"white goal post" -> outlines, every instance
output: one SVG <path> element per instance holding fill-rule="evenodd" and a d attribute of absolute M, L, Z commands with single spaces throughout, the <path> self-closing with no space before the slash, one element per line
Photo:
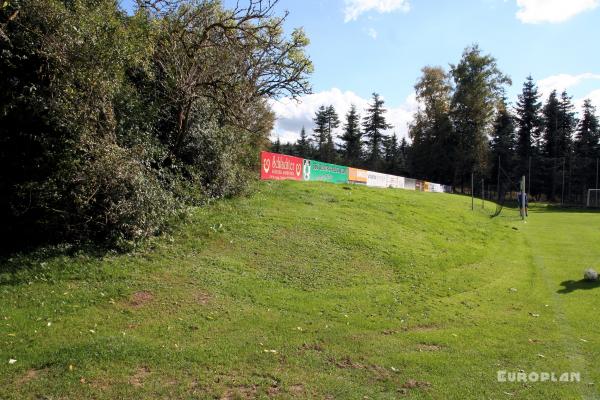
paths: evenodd
<path fill-rule="evenodd" d="M 586 207 L 600 207 L 600 189 L 596 188 L 597 189 L 588 189 L 586 205 Z"/>

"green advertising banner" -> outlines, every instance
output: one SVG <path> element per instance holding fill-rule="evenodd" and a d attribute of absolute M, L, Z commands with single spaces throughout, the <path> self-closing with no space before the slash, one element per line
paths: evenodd
<path fill-rule="evenodd" d="M 305 159 L 303 166 L 303 179 L 313 181 L 323 181 L 337 183 L 348 183 L 348 167 L 331 164 L 312 160 Z"/>

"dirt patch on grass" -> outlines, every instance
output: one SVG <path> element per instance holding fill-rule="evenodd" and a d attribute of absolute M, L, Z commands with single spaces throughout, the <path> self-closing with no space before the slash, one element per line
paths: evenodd
<path fill-rule="evenodd" d="M 242 386 L 234 388 L 227 389 L 220 398 L 220 400 L 248 399 L 255 399 L 257 396 L 257 388 L 256 384 L 251 386 Z"/>
<path fill-rule="evenodd" d="M 411 379 L 404 383 L 397 391 L 400 395 L 408 395 L 411 390 L 418 389 L 426 390 L 430 387 L 432 386 L 431 383 L 424 381 L 413 380 Z"/>
<path fill-rule="evenodd" d="M 402 328 L 402 331 L 407 332 L 427 332 L 434 331 L 439 329 L 439 326 L 435 324 L 419 324 L 417 325 L 405 327 Z"/>
<path fill-rule="evenodd" d="M 336 359 L 332 358 L 330 360 L 337 368 L 346 369 L 356 369 L 365 370 L 374 373 L 379 378 L 384 379 L 390 376 L 390 372 L 385 367 L 378 365 L 359 362 L 354 361 L 349 358 L 351 357 L 345 356 L 340 359 Z"/>
<path fill-rule="evenodd" d="M 442 350 L 443 348 L 442 346 L 434 344 L 427 344 L 421 343 L 417 345 L 417 350 L 423 352 L 433 352 Z"/>
<path fill-rule="evenodd" d="M 392 335 L 397 334 L 401 332 L 426 332 L 438 330 L 439 326 L 435 324 L 417 324 L 419 325 L 407 326 L 396 329 L 386 329 L 381 332 L 384 335 Z"/>
<path fill-rule="evenodd" d="M 129 303 L 128 303 L 130 307 L 136 308 L 140 308 L 154 299 L 154 295 L 151 292 L 147 291 L 140 291 L 135 293 L 130 297 Z"/>
<path fill-rule="evenodd" d="M 270 397 L 276 397 L 279 395 L 280 391 L 280 387 L 278 386 L 270 386 L 267 390 L 267 396 Z"/>
<path fill-rule="evenodd" d="M 365 369 L 365 365 L 362 364 L 357 362 L 352 361 L 348 356 L 345 356 L 338 360 L 337 360 L 333 358 L 329 360 L 337 367 L 343 369 Z"/>
<path fill-rule="evenodd" d="M 96 389 L 104 391 L 110 389 L 112 385 L 112 382 L 107 378 L 99 378 L 93 380 L 89 382 L 90 386 Z"/>
<path fill-rule="evenodd" d="M 421 381 L 413 380 L 411 379 L 402 385 L 402 388 L 405 389 L 426 388 L 431 387 L 431 383 L 425 381 Z"/>
<path fill-rule="evenodd" d="M 38 370 L 34 369 L 29 369 L 16 381 L 19 385 L 26 384 L 38 378 L 41 373 L 45 373 L 48 369 L 42 369 Z"/>
<path fill-rule="evenodd" d="M 150 369 L 145 366 L 141 366 L 143 367 L 139 367 L 129 381 L 130 384 L 136 387 L 142 387 L 145 380 L 150 374 Z"/>
<path fill-rule="evenodd" d="M 195 297 L 196 302 L 201 305 L 206 305 L 210 303 L 213 298 L 214 297 L 210 294 L 206 292 L 198 292 Z"/>
<path fill-rule="evenodd" d="M 304 394 L 305 389 L 303 384 L 294 384 L 289 387 L 288 392 L 294 396 L 300 396 Z"/>
<path fill-rule="evenodd" d="M 300 348 L 300 350 L 305 351 L 315 351 L 320 352 L 324 351 L 324 349 L 322 345 L 318 343 L 304 343 Z"/>

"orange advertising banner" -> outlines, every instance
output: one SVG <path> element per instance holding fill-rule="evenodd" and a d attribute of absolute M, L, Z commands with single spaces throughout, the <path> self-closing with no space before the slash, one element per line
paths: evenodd
<path fill-rule="evenodd" d="M 368 171 L 360 169 L 350 167 L 349 169 L 348 167 L 348 180 L 352 182 L 367 183 Z"/>

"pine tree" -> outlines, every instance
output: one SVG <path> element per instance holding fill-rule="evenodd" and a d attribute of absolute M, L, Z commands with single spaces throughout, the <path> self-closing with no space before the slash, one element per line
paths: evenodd
<path fill-rule="evenodd" d="M 400 143 L 399 151 L 398 174 L 405 176 L 414 176 L 411 170 L 410 165 L 410 161 L 409 154 L 410 156 L 411 147 L 407 141 L 405 137 L 403 137 Z"/>
<path fill-rule="evenodd" d="M 338 128 L 340 124 L 339 118 L 337 114 L 333 105 L 330 105 L 326 110 L 327 129 L 326 138 L 325 157 L 323 161 L 330 162 L 334 162 L 336 158 L 336 154 L 335 147 L 333 140 L 334 134 L 334 129 Z"/>
<path fill-rule="evenodd" d="M 494 123 L 492 137 L 490 142 L 490 146 L 492 155 L 492 166 L 493 164 L 492 176 L 495 177 L 498 175 L 498 168 L 501 167 L 509 177 L 514 166 L 514 154 L 516 146 L 515 124 L 513 117 L 508 109 L 505 99 L 503 99 L 499 107 Z M 501 176 L 501 179 L 506 180 L 506 176 Z"/>
<path fill-rule="evenodd" d="M 583 104 L 582 111 L 582 117 L 578 125 L 575 140 L 574 150 L 576 162 L 575 175 L 577 178 L 576 184 L 581 194 L 585 196 L 588 188 L 598 188 L 599 184 L 596 175 L 596 168 L 598 164 L 598 150 L 600 131 L 599 121 L 596 115 L 596 110 L 589 99 L 585 99 Z"/>
<path fill-rule="evenodd" d="M 397 174 L 398 167 L 399 149 L 399 145 L 396 133 L 393 134 L 393 135 L 384 140 L 384 152 L 385 168 L 386 172 L 393 174 Z"/>
<path fill-rule="evenodd" d="M 575 141 L 575 150 L 578 157 L 594 158 L 598 156 L 598 146 L 600 133 L 600 129 L 598 117 L 596 115 L 596 109 L 592 104 L 590 99 L 585 99 L 582 108 L 582 116 L 577 129 Z"/>
<path fill-rule="evenodd" d="M 296 153 L 299 157 L 306 158 L 310 158 L 312 152 L 311 145 L 306 133 L 304 125 L 300 133 L 300 137 L 296 143 L 295 147 L 296 149 Z"/>
<path fill-rule="evenodd" d="M 290 142 L 287 142 L 280 145 L 280 153 L 283 154 L 295 156 L 296 154 L 296 150 L 294 144 Z"/>
<path fill-rule="evenodd" d="M 350 109 L 346 115 L 346 121 L 343 128 L 344 129 L 343 134 L 339 137 L 342 141 L 341 149 L 342 149 L 344 159 L 347 165 L 358 166 L 361 164 L 362 150 L 362 133 L 360 129 L 360 118 L 355 105 L 351 105 Z"/>
<path fill-rule="evenodd" d="M 570 167 L 572 151 L 572 142 L 577 122 L 575 116 L 574 107 L 570 98 L 566 92 L 563 92 L 559 98 L 555 90 L 552 91 L 545 104 L 543 110 L 543 148 L 546 159 L 541 169 L 544 175 L 545 189 L 547 197 L 551 200 L 557 200 L 559 183 L 563 180 L 559 177 L 563 168 Z"/>
<path fill-rule="evenodd" d="M 577 125 L 577 120 L 574 106 L 572 102 L 572 97 L 569 96 L 565 90 L 561 94 L 559 110 L 559 127 L 557 145 L 557 152 L 556 156 L 562 159 L 563 171 L 567 178 L 562 190 L 567 199 L 570 199 L 573 187 L 572 173 L 574 165 L 573 161 L 573 139 Z"/>
<path fill-rule="evenodd" d="M 559 158 L 559 151 L 560 121 L 561 117 L 560 102 L 557 95 L 556 90 L 552 90 L 543 108 L 543 154 L 545 157 L 544 163 L 542 163 L 542 170 L 544 186 L 544 191 L 548 200 L 555 200 L 556 196 L 558 180 L 558 172 L 562 165 L 562 161 Z"/>
<path fill-rule="evenodd" d="M 339 119 L 333 106 L 331 105 L 327 107 L 321 106 L 317 111 L 313 120 L 315 124 L 313 139 L 317 145 L 317 160 L 325 162 L 333 162 L 335 159 L 335 148 L 333 140 L 333 130 L 339 127 Z"/>
<path fill-rule="evenodd" d="M 543 108 L 543 153 L 546 157 L 551 158 L 558 157 L 559 152 L 558 149 L 559 134 L 560 127 L 559 129 L 560 107 L 560 102 L 557 96 L 556 90 L 553 90 L 546 101 Z"/>
<path fill-rule="evenodd" d="M 364 135 L 367 139 L 367 143 L 369 150 L 367 162 L 370 167 L 376 170 L 380 168 L 382 163 L 382 149 L 384 141 L 386 137 L 384 131 L 393 127 L 387 123 L 384 115 L 387 111 L 384 107 L 384 102 L 377 93 L 373 93 L 373 103 L 369 105 L 366 116 L 363 119 L 363 129 Z"/>
<path fill-rule="evenodd" d="M 523 87 L 522 92 L 518 97 L 516 109 L 517 133 L 517 145 L 518 167 L 515 175 L 520 176 L 528 173 L 530 163 L 539 164 L 540 133 L 542 124 L 541 113 L 542 105 L 540 101 L 540 95 L 531 75 L 526 78 Z M 536 179 L 536 184 L 531 186 L 538 189 L 539 183 Z"/>
<path fill-rule="evenodd" d="M 327 142 L 328 122 L 327 117 L 327 110 L 325 106 L 320 106 L 315 115 L 313 119 L 315 126 L 313 129 L 314 134 L 312 139 L 316 146 L 316 153 L 315 155 L 318 160 L 323 161 L 328 157 L 326 157 L 327 149 L 326 150 Z"/>
<path fill-rule="evenodd" d="M 571 155 L 573 139 L 577 125 L 577 120 L 575 111 L 575 107 L 572 102 L 572 97 L 568 95 L 566 91 L 562 91 L 560 102 L 559 127 L 559 131 L 557 147 L 558 153 L 555 155 L 559 157 L 569 158 Z"/>
<path fill-rule="evenodd" d="M 277 140 L 272 144 L 272 151 L 276 153 L 281 153 L 281 143 L 280 138 L 281 137 L 277 136 Z"/>

